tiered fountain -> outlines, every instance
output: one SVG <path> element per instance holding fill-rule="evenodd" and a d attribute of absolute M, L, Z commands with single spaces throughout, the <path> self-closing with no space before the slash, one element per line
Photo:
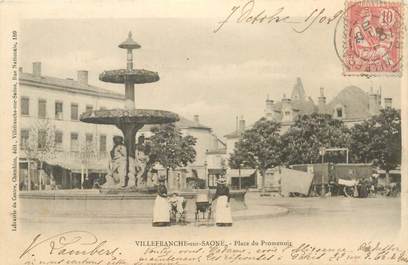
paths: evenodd
<path fill-rule="evenodd" d="M 141 129 L 145 124 L 162 124 L 174 122 L 179 120 L 178 115 L 169 111 L 141 109 L 135 109 L 135 85 L 159 81 L 158 73 L 142 69 L 133 69 L 133 50 L 142 47 L 134 41 L 130 32 L 128 38 L 118 46 L 127 50 L 127 69 L 105 71 L 99 75 L 99 80 L 106 82 L 125 84 L 125 105 L 123 109 L 100 110 L 87 111 L 81 115 L 80 120 L 87 123 L 116 125 L 122 132 L 127 155 L 120 161 L 122 170 L 116 171 L 119 181 L 107 181 L 100 190 L 58 190 L 50 192 L 20 192 L 20 206 L 22 210 L 19 218 L 31 222 L 49 222 L 57 218 L 79 218 L 85 220 L 90 217 L 92 223 L 114 218 L 116 223 L 118 217 L 124 220 L 138 220 L 151 221 L 151 215 L 154 199 L 156 195 L 142 192 L 136 187 L 137 183 L 135 166 L 136 156 L 136 145 L 135 140 L 137 131 Z M 245 209 L 245 191 L 231 191 L 233 209 Z M 195 210 L 194 201 L 198 191 L 183 191 L 179 194 L 188 199 L 187 212 L 193 214 Z"/>
<path fill-rule="evenodd" d="M 135 109 L 135 84 L 139 84 L 155 82 L 159 80 L 159 73 L 141 69 L 133 69 L 133 49 L 141 48 L 141 46 L 133 40 L 131 32 L 129 32 L 128 38 L 118 46 L 127 50 L 127 69 L 122 69 L 105 71 L 99 75 L 99 79 L 105 82 L 125 84 L 125 109 L 99 110 L 95 110 L 86 112 L 81 115 L 80 120 L 84 122 L 96 124 L 107 124 L 114 125 L 122 131 L 124 138 L 124 143 L 126 147 L 126 162 L 125 173 L 117 183 L 108 182 L 104 187 L 108 189 L 128 189 L 132 190 L 137 185 L 137 181 L 135 171 L 136 147 L 135 140 L 136 133 L 146 124 L 161 124 L 175 122 L 179 119 L 177 114 L 167 111 L 160 110 L 140 109 Z"/>

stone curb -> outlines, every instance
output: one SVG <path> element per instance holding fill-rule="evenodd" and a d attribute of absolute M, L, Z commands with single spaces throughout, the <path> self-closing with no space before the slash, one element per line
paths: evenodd
<path fill-rule="evenodd" d="M 73 216 L 66 215 L 46 216 L 23 216 L 19 218 L 20 222 L 25 223 L 66 223 L 68 218 L 70 221 L 70 223 L 93 223 L 97 224 L 118 223 L 126 224 L 139 223 L 148 223 L 152 221 L 152 217 L 149 213 L 136 216 Z M 273 208 L 269 206 L 270 207 L 257 207 L 252 210 L 241 210 L 237 211 L 232 214 L 234 221 L 240 221 L 251 220 L 264 219 L 282 216 L 288 214 L 289 210 L 285 208 L 277 206 L 273 206 Z M 192 220 L 192 214 L 189 214 L 187 219 Z M 268 209 L 261 209 L 266 208 Z"/>

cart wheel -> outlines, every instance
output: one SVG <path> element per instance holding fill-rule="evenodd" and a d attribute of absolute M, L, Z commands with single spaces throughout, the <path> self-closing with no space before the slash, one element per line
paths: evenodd
<path fill-rule="evenodd" d="M 344 186 L 343 191 L 346 197 L 350 198 L 354 197 L 354 189 L 356 188 L 352 187 L 345 187 Z"/>

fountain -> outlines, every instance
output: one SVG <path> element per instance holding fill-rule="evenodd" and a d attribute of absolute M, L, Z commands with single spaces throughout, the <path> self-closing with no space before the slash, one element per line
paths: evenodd
<path fill-rule="evenodd" d="M 119 189 L 134 190 L 137 185 L 137 181 L 135 172 L 136 150 L 135 137 L 137 132 L 146 124 L 161 124 L 174 122 L 179 120 L 178 115 L 168 111 L 144 109 L 136 109 L 135 104 L 135 84 L 139 84 L 155 82 L 159 80 L 158 72 L 154 72 L 143 69 L 133 69 L 133 50 L 142 47 L 132 39 L 132 33 L 129 32 L 128 38 L 118 46 L 127 50 L 127 69 L 122 69 L 105 71 L 100 74 L 99 79 L 104 82 L 125 84 L 125 109 L 98 110 L 94 110 L 83 113 L 79 119 L 83 122 L 97 124 L 107 124 L 114 125 L 122 131 L 124 138 L 124 144 L 126 148 L 126 154 L 123 160 L 117 159 L 116 165 L 110 165 L 111 170 L 107 177 L 107 181 L 102 188 L 106 189 Z M 113 170 L 116 169 L 120 168 L 123 170 Z"/>
<path fill-rule="evenodd" d="M 125 85 L 125 108 L 106 110 L 94 110 L 83 113 L 80 117 L 81 122 L 114 125 L 122 131 L 123 135 L 119 141 L 113 140 L 116 142 L 111 154 L 115 154 L 115 150 L 120 150 L 121 156 L 117 159 L 112 155 L 112 159 L 107 177 L 107 181 L 100 190 L 71 190 L 37 191 L 19 192 L 21 210 L 20 219 L 27 221 L 47 222 L 61 218 L 90 218 L 91 222 L 115 219 L 115 223 L 118 217 L 131 220 L 140 219 L 149 219 L 153 208 L 153 201 L 156 195 L 148 192 L 143 188 L 137 187 L 138 183 L 136 172 L 136 134 L 145 124 L 162 124 L 175 122 L 179 120 L 178 114 L 163 110 L 135 109 L 135 84 L 151 83 L 159 80 L 159 73 L 141 69 L 133 69 L 133 50 L 142 47 L 131 38 L 133 34 L 129 33 L 128 38 L 118 46 L 127 50 L 127 69 L 103 71 L 98 78 L 102 81 Z M 231 191 L 233 211 L 247 209 L 245 202 L 245 191 Z M 195 210 L 194 202 L 198 192 L 196 189 L 191 191 L 181 191 L 180 194 L 189 201 L 187 205 L 187 212 L 193 214 Z M 245 211 L 234 212 L 234 214 L 241 214 L 243 219 L 253 215 Z M 213 195 L 215 190 L 207 190 Z"/>

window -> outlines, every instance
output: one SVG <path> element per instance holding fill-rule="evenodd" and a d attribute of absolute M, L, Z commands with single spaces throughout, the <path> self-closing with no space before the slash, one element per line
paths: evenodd
<path fill-rule="evenodd" d="M 42 99 L 41 98 L 38 102 L 38 117 L 41 118 L 46 118 L 46 100 Z"/>
<path fill-rule="evenodd" d="M 44 149 L 46 148 L 47 138 L 47 131 L 43 129 L 39 129 L 38 132 L 38 149 Z"/>
<path fill-rule="evenodd" d="M 99 151 L 102 152 L 106 152 L 107 148 L 107 139 L 106 135 L 100 135 L 99 146 Z"/>
<path fill-rule="evenodd" d="M 27 129 L 22 129 L 20 133 L 20 149 L 25 149 L 27 147 L 29 138 L 29 130 Z"/>
<path fill-rule="evenodd" d="M 55 102 L 55 118 L 61 120 L 63 119 L 63 103 L 61 102 Z"/>
<path fill-rule="evenodd" d="M 55 144 L 58 149 L 61 149 L 62 148 L 63 140 L 63 132 L 61 131 L 56 131 L 55 134 Z"/>
<path fill-rule="evenodd" d="M 285 111 L 287 112 L 284 112 L 285 116 L 290 116 L 290 112 L 289 111 Z"/>
<path fill-rule="evenodd" d="M 87 145 L 91 145 L 93 142 L 93 135 L 89 133 L 87 133 L 86 136 L 86 143 Z"/>
<path fill-rule="evenodd" d="M 74 133 L 76 132 L 72 133 L 71 134 L 71 151 L 75 152 L 79 151 L 79 138 L 78 133 Z"/>
<path fill-rule="evenodd" d="M 71 120 L 78 120 L 78 104 L 72 103 L 71 106 Z"/>
<path fill-rule="evenodd" d="M 91 105 L 86 105 L 86 112 L 91 112 L 93 110 L 93 106 Z"/>
<path fill-rule="evenodd" d="M 107 108 L 103 106 L 102 107 L 101 105 L 100 110 L 106 110 Z"/>
<path fill-rule="evenodd" d="M 29 115 L 29 98 L 27 97 L 22 97 L 21 100 L 21 114 L 24 115 Z"/>

